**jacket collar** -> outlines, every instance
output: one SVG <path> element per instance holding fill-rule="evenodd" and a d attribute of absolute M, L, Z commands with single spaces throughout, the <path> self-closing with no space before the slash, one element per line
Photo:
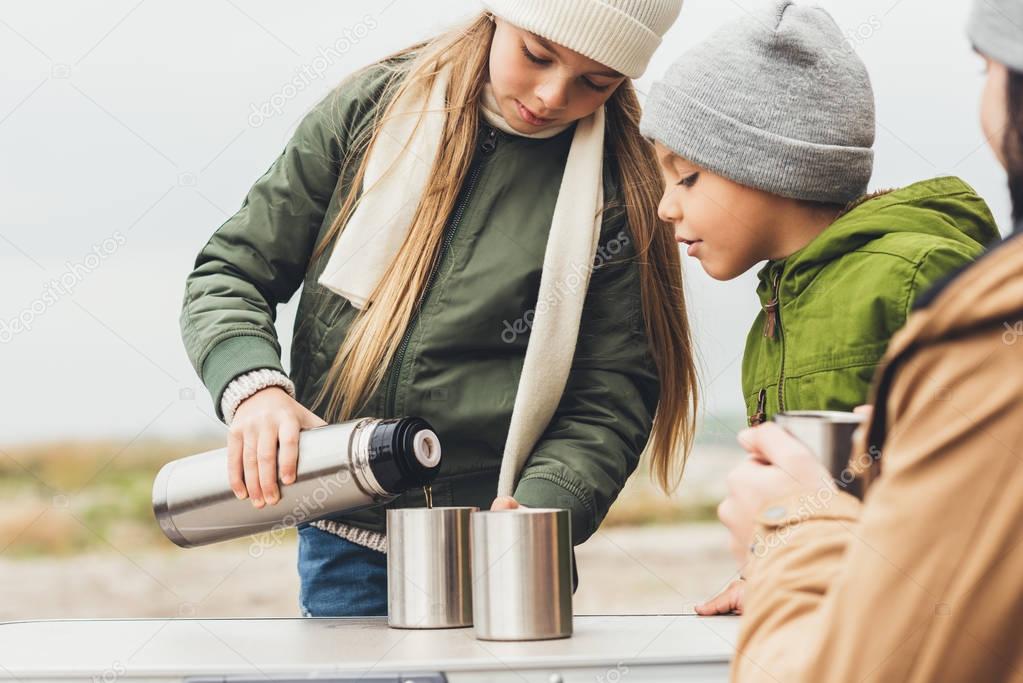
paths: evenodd
<path fill-rule="evenodd" d="M 994 219 L 986 204 L 966 182 L 954 177 L 942 177 L 919 182 L 900 189 L 871 195 L 848 210 L 805 247 L 782 260 L 768 262 L 758 273 L 759 280 L 758 293 L 763 306 L 775 298 L 775 279 L 781 299 L 789 300 L 800 295 L 825 265 L 880 238 L 893 233 L 916 233 L 942 237 L 980 247 L 996 242 L 999 238 Z"/>

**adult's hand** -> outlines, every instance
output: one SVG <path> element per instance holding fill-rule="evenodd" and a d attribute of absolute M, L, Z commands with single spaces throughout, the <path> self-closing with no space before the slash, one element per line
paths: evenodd
<path fill-rule="evenodd" d="M 745 563 L 752 543 L 757 516 L 772 502 L 798 494 L 813 494 L 826 489 L 838 490 L 829 473 L 803 444 L 775 423 L 769 422 L 753 428 L 745 430 L 738 435 L 738 442 L 750 453 L 750 458 L 732 470 L 727 477 L 728 496 L 718 507 L 718 517 L 731 533 L 731 549 L 740 565 Z"/>

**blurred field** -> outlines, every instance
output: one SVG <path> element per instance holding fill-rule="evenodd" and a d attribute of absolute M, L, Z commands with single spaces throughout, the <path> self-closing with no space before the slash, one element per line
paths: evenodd
<path fill-rule="evenodd" d="M 295 568 L 295 535 L 292 531 L 271 546 L 246 539 L 205 548 L 181 550 L 164 538 L 151 515 L 151 484 L 160 465 L 172 459 L 223 445 L 221 438 L 174 442 L 153 441 L 40 444 L 0 451 L 0 620 L 52 617 L 155 616 L 297 616 L 298 579 Z M 713 520 L 725 473 L 741 456 L 733 446 L 703 442 L 692 455 L 681 491 L 669 498 L 655 489 L 644 470 L 631 479 L 599 532 L 577 551 L 582 583 L 575 602 L 577 613 L 679 611 L 724 586 L 733 572 L 724 533 Z"/>
<path fill-rule="evenodd" d="M 180 442 L 138 441 L 126 445 L 114 442 L 81 442 L 41 444 L 0 451 L 0 556 L 7 558 L 27 558 L 40 555 L 61 556 L 102 549 L 106 546 L 151 547 L 174 547 L 164 539 L 153 519 L 151 504 L 152 483 L 156 473 L 165 462 L 187 455 L 223 446 L 221 438 Z"/>

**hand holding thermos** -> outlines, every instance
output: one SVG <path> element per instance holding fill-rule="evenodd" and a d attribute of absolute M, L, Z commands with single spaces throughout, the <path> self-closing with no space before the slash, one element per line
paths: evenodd
<path fill-rule="evenodd" d="M 239 499 L 248 498 L 257 509 L 268 503 L 274 505 L 280 500 L 280 489 L 278 483 L 289 485 L 295 481 L 297 472 L 299 436 L 301 430 L 323 426 L 327 423 L 303 406 L 280 387 L 268 387 L 252 395 L 238 406 L 229 429 L 227 453 L 228 478 L 233 491 Z"/>

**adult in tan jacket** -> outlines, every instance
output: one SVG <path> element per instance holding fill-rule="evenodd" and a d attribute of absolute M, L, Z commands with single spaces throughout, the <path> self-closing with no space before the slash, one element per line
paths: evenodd
<path fill-rule="evenodd" d="M 893 340 L 874 388 L 875 410 L 851 465 L 871 464 L 871 482 L 864 503 L 836 490 L 827 473 L 804 448 L 773 423 L 741 433 L 740 440 L 753 456 L 729 476 L 729 496 L 718 509 L 746 575 L 743 621 L 732 680 L 825 683 L 831 681 L 1023 681 L 1023 233 L 1023 0 L 977 0 L 969 35 L 990 66 L 983 107 L 985 132 L 1010 175 L 1017 233 L 922 301 L 904 329 Z"/>

